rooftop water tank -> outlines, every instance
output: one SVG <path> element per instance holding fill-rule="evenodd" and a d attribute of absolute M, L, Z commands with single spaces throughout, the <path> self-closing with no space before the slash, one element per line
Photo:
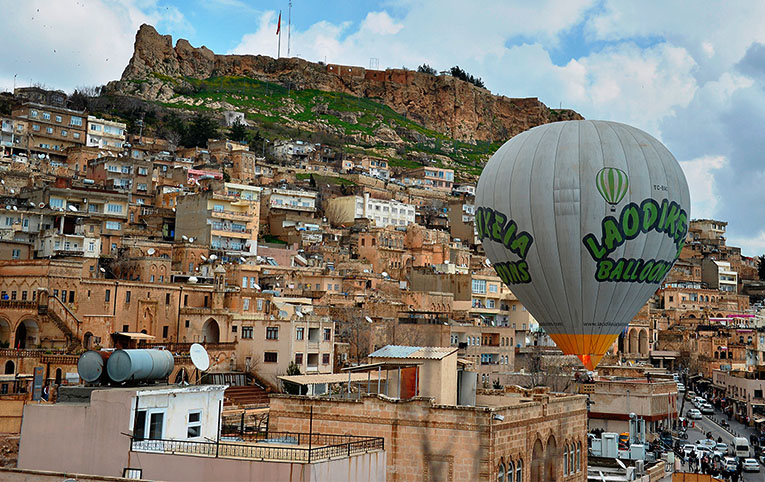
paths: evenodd
<path fill-rule="evenodd" d="M 100 382 L 105 384 L 109 382 L 106 366 L 109 358 L 113 352 L 109 351 L 100 351 L 90 350 L 83 353 L 79 358 L 77 365 L 80 378 L 88 383 Z"/>
<path fill-rule="evenodd" d="M 174 357 L 169 351 L 152 349 L 128 349 L 115 351 L 109 358 L 107 368 L 109 378 L 118 383 L 126 381 L 149 381 L 163 379 L 169 377 L 174 367 Z"/>

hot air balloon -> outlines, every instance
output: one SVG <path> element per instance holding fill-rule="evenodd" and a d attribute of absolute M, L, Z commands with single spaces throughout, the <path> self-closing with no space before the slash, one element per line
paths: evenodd
<path fill-rule="evenodd" d="M 497 273 L 565 354 L 576 354 L 588 369 L 593 369 L 629 322 L 658 288 L 679 255 L 686 237 L 690 212 L 690 194 L 681 167 L 665 146 L 648 134 L 631 126 L 612 122 L 583 120 L 546 124 L 521 133 L 504 144 L 489 161 L 480 178 L 476 193 L 476 227 L 485 251 Z"/>

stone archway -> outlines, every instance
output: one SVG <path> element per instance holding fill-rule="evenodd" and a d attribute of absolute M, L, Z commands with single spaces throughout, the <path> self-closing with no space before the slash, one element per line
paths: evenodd
<path fill-rule="evenodd" d="M 10 323 L 6 319 L 0 318 L 0 347 L 10 347 L 11 330 Z"/>
<path fill-rule="evenodd" d="M 554 436 L 550 435 L 546 445 L 544 459 L 544 478 L 545 482 L 552 482 L 558 480 L 558 469 L 560 465 L 557 443 Z"/>
<path fill-rule="evenodd" d="M 61 385 L 63 375 L 62 370 L 60 367 L 56 369 L 55 374 L 55 384 L 57 385 Z"/>
<path fill-rule="evenodd" d="M 628 339 L 628 353 L 633 354 L 638 353 L 638 335 L 637 330 L 629 330 Z"/>
<path fill-rule="evenodd" d="M 640 330 L 639 337 L 639 344 L 638 342 L 639 349 L 639 353 L 644 356 L 648 356 L 649 349 L 648 344 L 648 337 L 647 330 L 643 329 L 644 330 Z"/>
<path fill-rule="evenodd" d="M 16 328 L 15 337 L 15 348 L 22 349 L 31 348 L 38 344 L 39 334 L 39 328 L 36 321 L 28 318 L 20 322 Z"/>
<path fill-rule="evenodd" d="M 84 334 L 83 339 L 83 343 L 82 341 L 83 346 L 86 350 L 90 350 L 92 346 L 93 338 L 93 334 L 89 331 Z"/>
<path fill-rule="evenodd" d="M 15 374 L 15 364 L 12 360 L 8 360 L 5 364 L 4 370 L 4 374 Z"/>
<path fill-rule="evenodd" d="M 531 482 L 544 482 L 544 453 L 541 441 L 537 439 L 533 446 L 531 466 Z"/>
<path fill-rule="evenodd" d="M 203 326 L 202 333 L 202 341 L 206 343 L 218 343 L 220 339 L 220 331 L 218 323 L 212 318 L 206 321 Z"/>

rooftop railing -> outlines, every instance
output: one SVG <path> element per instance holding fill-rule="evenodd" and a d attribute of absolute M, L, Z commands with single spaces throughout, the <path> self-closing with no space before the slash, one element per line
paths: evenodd
<path fill-rule="evenodd" d="M 192 455 L 225 458 L 240 458 L 264 461 L 310 463 L 354 456 L 384 449 L 384 438 L 343 435 L 313 434 L 286 432 L 260 432 L 217 442 L 131 438 L 131 451 L 168 454 Z"/>

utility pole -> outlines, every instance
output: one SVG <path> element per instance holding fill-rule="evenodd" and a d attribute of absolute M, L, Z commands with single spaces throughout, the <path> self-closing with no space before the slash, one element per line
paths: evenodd
<path fill-rule="evenodd" d="M 290 49 L 291 29 L 291 14 L 292 0 L 289 0 L 288 17 L 288 59 L 290 56 Z"/>

